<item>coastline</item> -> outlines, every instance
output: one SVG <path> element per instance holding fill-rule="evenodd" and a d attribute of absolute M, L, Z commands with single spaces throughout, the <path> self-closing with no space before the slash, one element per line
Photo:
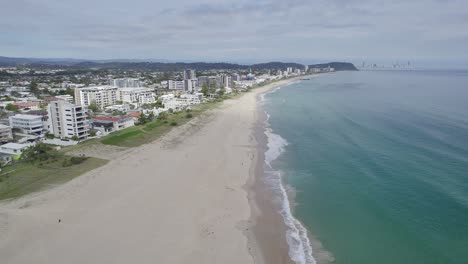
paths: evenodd
<path fill-rule="evenodd" d="M 7 263 L 56 263 L 73 262 L 128 263 L 136 260 L 140 263 L 152 263 L 155 259 L 165 263 L 206 263 L 211 262 L 236 263 L 291 263 L 285 238 L 285 227 L 280 215 L 269 204 L 271 197 L 259 183 L 259 175 L 264 158 L 260 151 L 265 140 L 258 136 L 259 117 L 257 96 L 276 87 L 290 83 L 302 77 L 280 81 L 256 88 L 239 98 L 227 100 L 218 108 L 171 131 L 160 139 L 122 153 L 106 165 L 83 175 L 63 185 L 14 200 L 0 203 L 0 254 Z"/>
<path fill-rule="evenodd" d="M 332 260 L 331 254 L 322 248 L 320 241 L 316 240 L 298 220 L 294 218 L 293 214 L 294 206 L 294 191 L 289 189 L 290 187 L 285 184 L 277 171 L 273 171 L 265 156 L 270 147 L 272 136 L 278 137 L 280 141 L 285 140 L 278 135 L 274 134 L 269 127 L 268 121 L 269 117 L 263 106 L 265 94 L 275 92 L 275 89 L 281 88 L 292 84 L 301 79 L 293 79 L 288 82 L 270 87 L 256 96 L 257 106 L 257 118 L 254 130 L 255 137 L 257 144 L 257 159 L 255 163 L 255 167 L 249 188 L 249 199 L 252 210 L 251 217 L 254 224 L 252 231 L 260 249 L 264 256 L 265 263 L 287 263 L 291 264 L 298 263 L 330 263 Z M 284 141 L 284 146 L 281 142 L 277 149 L 273 149 L 274 157 L 267 157 L 273 161 L 283 152 L 282 148 L 288 144 Z M 307 77 L 320 77 L 321 75 L 312 75 Z"/>

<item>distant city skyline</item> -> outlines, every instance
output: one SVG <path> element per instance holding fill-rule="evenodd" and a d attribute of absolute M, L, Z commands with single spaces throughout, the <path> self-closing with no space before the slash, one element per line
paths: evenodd
<path fill-rule="evenodd" d="M 177 61 L 219 61 L 245 63 L 272 61 L 296 61 L 302 63 L 310 63 L 322 60 L 346 60 L 358 63 L 363 60 L 407 61 L 428 60 L 449 62 L 468 60 L 468 2 L 459 0 L 382 1 L 326 0 L 317 1 L 295 0 L 286 1 L 272 0 L 249 1 L 209 0 L 193 2 L 188 0 L 162 1 L 138 0 L 132 2 L 117 0 L 90 1 L 48 0 L 20 0 L 3 2 L 0 20 L 0 56 L 19 57 L 98 59 L 154 59 Z"/>

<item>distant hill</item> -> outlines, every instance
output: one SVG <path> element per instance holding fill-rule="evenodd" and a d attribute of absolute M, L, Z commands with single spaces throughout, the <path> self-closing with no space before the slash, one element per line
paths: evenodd
<path fill-rule="evenodd" d="M 142 60 L 123 59 L 115 60 L 89 60 L 65 58 L 20 58 L 0 57 L 0 66 L 17 66 L 21 65 L 33 68 L 62 68 L 72 70 L 103 69 L 143 70 L 164 71 L 181 71 L 185 69 L 195 69 L 200 71 L 207 70 L 285 70 L 289 67 L 303 69 L 306 67 L 302 64 L 287 62 L 272 62 L 247 65 L 218 62 L 177 62 L 159 61 L 154 59 L 146 61 Z M 329 66 L 335 68 L 336 71 L 347 70 L 357 70 L 352 63 L 338 62 L 330 62 L 332 63 L 310 65 L 309 68 L 318 67 L 324 68 Z"/>
<path fill-rule="evenodd" d="M 309 68 L 325 68 L 330 67 L 335 69 L 335 71 L 358 71 L 358 70 L 352 63 L 344 62 L 332 62 L 328 63 L 320 64 L 309 65 Z"/>

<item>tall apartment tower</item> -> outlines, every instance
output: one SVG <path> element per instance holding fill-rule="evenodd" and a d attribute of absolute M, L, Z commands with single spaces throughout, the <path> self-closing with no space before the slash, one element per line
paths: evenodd
<path fill-rule="evenodd" d="M 86 106 L 77 106 L 73 104 L 67 102 L 63 100 L 51 101 L 48 107 L 48 112 L 49 132 L 57 137 L 64 138 L 73 138 L 71 137 L 76 136 L 81 140 L 87 139 L 89 130 L 89 127 L 87 123 L 87 110 Z"/>
<path fill-rule="evenodd" d="M 195 70 L 194 70 L 188 69 L 190 70 L 184 70 L 184 80 L 187 80 L 196 79 L 196 75 Z"/>

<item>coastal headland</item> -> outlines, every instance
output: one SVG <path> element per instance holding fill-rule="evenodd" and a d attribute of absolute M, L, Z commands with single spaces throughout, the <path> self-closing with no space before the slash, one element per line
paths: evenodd
<path fill-rule="evenodd" d="M 0 254 L 4 263 L 127 263 L 136 261 L 140 263 L 262 263 L 287 263 L 289 259 L 281 219 L 258 192 L 255 175 L 259 173 L 259 146 L 255 134 L 258 117 L 257 95 L 298 79 L 290 79 L 273 83 L 253 90 L 237 98 L 224 101 L 222 105 L 183 125 L 175 128 L 154 142 L 124 151 L 117 155 L 106 165 L 85 174 L 67 183 L 48 190 L 5 202 L 0 205 Z M 266 214 L 272 217 L 258 218 Z"/>

